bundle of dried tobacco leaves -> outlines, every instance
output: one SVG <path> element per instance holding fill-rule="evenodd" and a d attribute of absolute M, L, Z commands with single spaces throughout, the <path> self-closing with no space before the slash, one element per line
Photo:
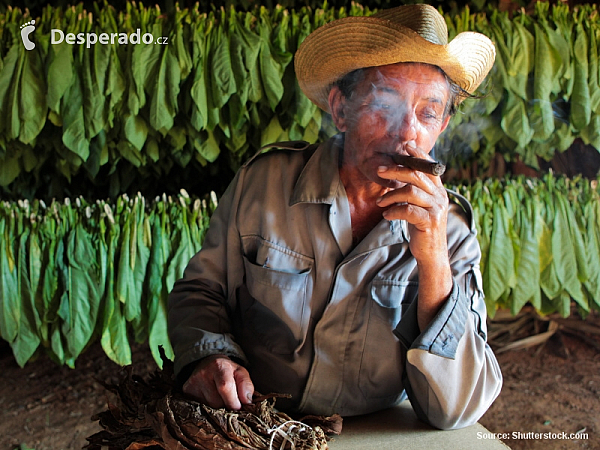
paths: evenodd
<path fill-rule="evenodd" d="M 252 404 L 243 406 L 242 410 L 215 409 L 190 399 L 175 387 L 172 363 L 163 357 L 163 370 L 158 370 L 146 381 L 132 373 L 131 365 L 124 368 L 124 375 L 118 385 L 103 383 L 107 389 L 116 394 L 117 404 L 108 403 L 108 410 L 92 416 L 92 420 L 98 420 L 103 430 L 87 438 L 89 443 L 83 448 L 91 450 L 136 450 L 140 449 L 155 450 L 161 449 L 178 450 L 192 449 L 197 450 L 233 450 L 237 449 L 294 450 L 323 450 L 328 448 L 326 435 L 341 433 L 342 419 L 338 414 L 330 417 L 318 416 L 307 416 L 297 421 L 274 409 L 276 398 L 287 395 L 273 394 L 255 397 Z"/>

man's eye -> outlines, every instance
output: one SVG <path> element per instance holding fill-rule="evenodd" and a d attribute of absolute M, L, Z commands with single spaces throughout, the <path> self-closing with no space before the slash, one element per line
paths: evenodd
<path fill-rule="evenodd" d="M 383 109 L 386 110 L 391 108 L 391 105 L 387 103 L 381 102 L 372 102 L 368 105 L 371 109 L 375 110 L 379 110 Z"/>
<path fill-rule="evenodd" d="M 426 120 L 438 120 L 439 116 L 439 115 L 436 111 L 428 110 L 424 110 L 421 115 Z"/>

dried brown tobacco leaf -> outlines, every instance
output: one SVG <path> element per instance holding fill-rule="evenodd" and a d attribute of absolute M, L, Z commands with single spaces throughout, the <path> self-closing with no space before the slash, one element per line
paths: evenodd
<path fill-rule="evenodd" d="M 89 443 L 83 448 L 90 450 L 137 450 L 141 449 L 152 450 L 239 450 L 252 449 L 324 450 L 328 448 L 326 434 L 340 434 L 342 419 L 338 414 L 330 417 L 318 416 L 308 416 L 297 421 L 274 408 L 277 397 L 290 397 L 284 394 L 255 395 L 252 404 L 244 405 L 238 412 L 223 408 L 215 409 L 187 397 L 175 386 L 172 363 L 163 356 L 163 370 L 157 370 L 147 381 L 133 374 L 130 366 L 126 367 L 118 384 L 101 383 L 118 398 L 116 404 L 108 404 L 108 410 L 92 416 L 92 420 L 97 420 L 104 430 L 87 438 Z"/>

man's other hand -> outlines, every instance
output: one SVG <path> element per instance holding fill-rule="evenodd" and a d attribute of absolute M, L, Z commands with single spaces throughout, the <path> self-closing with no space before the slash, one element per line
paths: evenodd
<path fill-rule="evenodd" d="M 232 410 L 240 410 L 242 404 L 248 404 L 252 402 L 254 387 L 247 369 L 223 355 L 211 355 L 201 360 L 183 386 L 183 392 L 214 408 L 220 408 L 225 407 Z"/>

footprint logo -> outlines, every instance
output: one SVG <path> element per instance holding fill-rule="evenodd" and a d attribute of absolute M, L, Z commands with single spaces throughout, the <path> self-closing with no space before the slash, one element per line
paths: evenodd
<path fill-rule="evenodd" d="M 31 50 L 35 48 L 35 43 L 30 40 L 29 36 L 35 29 L 35 20 L 31 20 L 31 21 L 21 25 L 21 34 L 22 40 L 26 50 Z"/>

